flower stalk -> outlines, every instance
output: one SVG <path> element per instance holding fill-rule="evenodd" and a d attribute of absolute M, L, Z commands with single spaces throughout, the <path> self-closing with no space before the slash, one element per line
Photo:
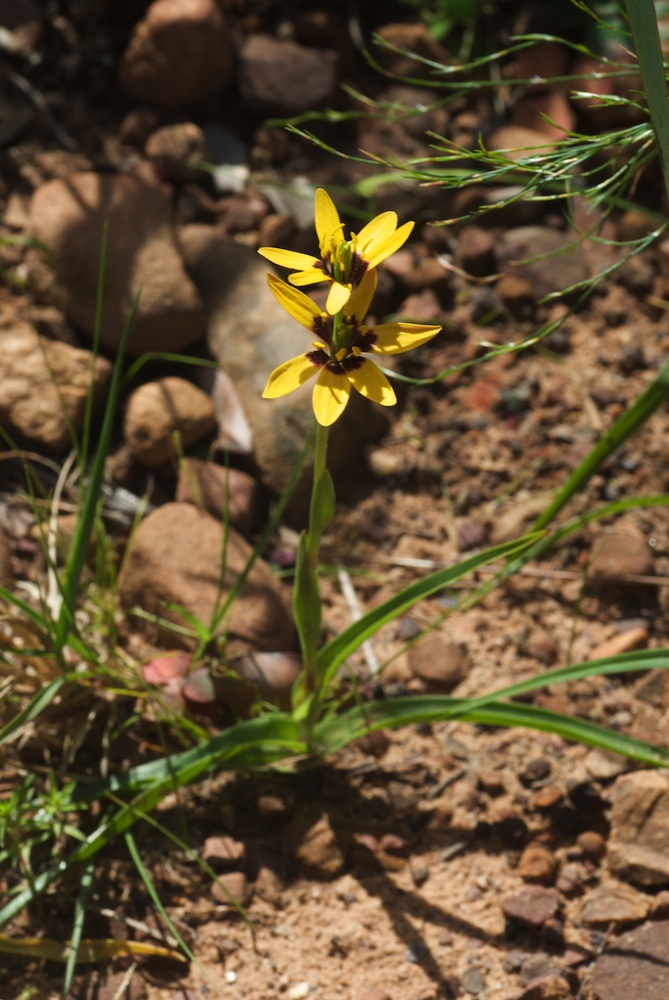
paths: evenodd
<path fill-rule="evenodd" d="M 303 671 L 293 690 L 294 717 L 304 723 L 304 740 L 311 748 L 313 728 L 319 718 L 325 683 L 318 669 L 318 650 L 321 637 L 322 610 L 318 575 L 320 547 L 323 533 L 335 514 L 334 486 L 326 464 L 329 428 L 344 413 L 353 389 L 368 399 L 388 407 L 398 401 L 389 380 L 372 359 L 378 354 L 401 354 L 428 341 L 441 330 L 440 326 L 397 322 L 372 325 L 366 319 L 377 284 L 376 266 L 402 246 L 413 228 L 413 222 L 399 226 L 395 212 L 384 212 L 348 238 L 333 202 L 322 188 L 315 195 L 315 224 L 319 247 L 319 257 L 277 248 L 261 248 L 258 253 L 279 266 L 299 269 L 285 282 L 274 275 L 268 275 L 268 286 L 280 304 L 313 336 L 312 349 L 282 364 L 271 373 L 262 397 L 275 398 L 294 391 L 316 375 L 312 403 L 317 425 L 313 469 L 313 484 L 307 529 L 302 533 L 298 547 L 293 600 L 295 620 L 301 644 Z M 294 286 L 326 282 L 330 283 L 324 309 Z"/>

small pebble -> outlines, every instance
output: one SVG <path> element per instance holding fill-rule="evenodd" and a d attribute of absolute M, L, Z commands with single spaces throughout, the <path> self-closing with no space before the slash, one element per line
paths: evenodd
<path fill-rule="evenodd" d="M 541 757 L 530 760 L 519 773 L 518 776 L 521 782 L 528 787 L 534 786 L 545 781 L 550 777 L 552 770 L 552 764 L 545 758 Z"/>
<path fill-rule="evenodd" d="M 294 985 L 287 990 L 285 995 L 287 1000 L 305 1000 L 309 995 L 311 988 L 309 982 L 304 981 Z"/>
<path fill-rule="evenodd" d="M 543 885 L 551 885 L 555 880 L 558 867 L 558 863 L 554 853 L 541 843 L 534 842 L 527 845 L 521 856 L 518 867 L 518 872 L 525 881 L 537 883 Z"/>
<path fill-rule="evenodd" d="M 594 831 L 585 831 L 577 837 L 577 844 L 585 857 L 592 861 L 597 862 L 602 860 L 606 853 L 606 841 L 602 835 Z"/>
<path fill-rule="evenodd" d="M 466 992 L 473 996 L 477 996 L 483 992 L 486 986 L 484 978 L 480 969 L 475 966 L 471 966 L 466 969 L 461 978 L 461 982 L 462 986 Z"/>

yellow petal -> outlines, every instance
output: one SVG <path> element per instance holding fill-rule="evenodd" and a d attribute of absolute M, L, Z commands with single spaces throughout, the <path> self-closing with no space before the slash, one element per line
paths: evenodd
<path fill-rule="evenodd" d="M 346 311 L 355 316 L 358 320 L 362 321 L 368 312 L 377 284 L 377 274 L 376 270 L 367 270 L 364 275 L 358 286 L 351 296 Z"/>
<path fill-rule="evenodd" d="M 315 194 L 315 226 L 322 258 L 329 249 L 333 238 L 339 243 L 343 238 L 342 233 L 343 227 L 336 208 L 328 193 L 320 187 Z"/>
<path fill-rule="evenodd" d="M 312 268 L 318 261 L 314 256 L 299 252 L 276 248 L 266 247 L 258 248 L 258 253 L 266 259 L 279 266 L 301 270 Z"/>
<path fill-rule="evenodd" d="M 357 234 L 359 251 L 366 258 L 366 250 L 377 243 L 385 241 L 396 230 L 398 219 L 396 212 L 388 211 L 377 216 L 373 219 Z"/>
<path fill-rule="evenodd" d="M 397 401 L 395 393 L 387 378 L 373 362 L 365 360 L 362 366 L 356 370 L 347 372 L 348 378 L 357 391 L 367 398 L 384 406 L 394 405 Z"/>
<path fill-rule="evenodd" d="M 374 351 L 384 354 L 399 354 L 420 346 L 428 341 L 443 329 L 439 326 L 402 323 L 388 323 L 374 327 L 373 332 L 377 338 L 374 344 Z"/>
<path fill-rule="evenodd" d="M 312 400 L 314 412 L 318 423 L 327 427 L 334 423 L 342 414 L 349 400 L 351 389 L 350 383 L 346 375 L 334 374 L 325 367 L 321 372 L 314 388 Z"/>
<path fill-rule="evenodd" d="M 315 302 L 302 292 L 273 275 L 268 275 L 268 285 L 277 300 L 289 314 L 309 330 L 313 331 L 315 317 L 320 316 L 320 311 Z"/>
<path fill-rule="evenodd" d="M 329 280 L 321 268 L 309 268 L 289 275 L 288 280 L 292 285 L 308 285 L 327 280 Z"/>
<path fill-rule="evenodd" d="M 351 285 L 346 285 L 336 282 L 332 282 L 326 303 L 326 310 L 330 315 L 334 315 L 340 311 L 347 303 L 351 296 Z"/>
<path fill-rule="evenodd" d="M 271 374 L 262 394 L 262 398 L 277 398 L 293 391 L 303 384 L 320 370 L 307 356 L 303 354 L 288 361 L 275 369 Z"/>
<path fill-rule="evenodd" d="M 414 226 L 414 222 L 407 222 L 392 234 L 383 240 L 374 242 L 363 256 L 370 268 L 376 267 L 380 262 L 390 256 L 404 244 L 408 238 Z"/>

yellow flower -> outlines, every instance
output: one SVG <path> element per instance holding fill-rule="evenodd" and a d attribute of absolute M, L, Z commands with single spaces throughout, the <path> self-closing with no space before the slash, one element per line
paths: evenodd
<path fill-rule="evenodd" d="M 380 214 L 363 227 L 359 234 L 351 233 L 347 240 L 344 235 L 344 226 L 330 197 L 325 190 L 318 188 L 315 194 L 315 227 L 319 242 L 320 258 L 299 252 L 269 247 L 260 248 L 258 252 L 271 262 L 283 267 L 299 269 L 287 278 L 291 284 L 299 286 L 324 281 L 331 282 L 326 305 L 327 312 L 334 315 L 344 307 L 366 272 L 374 268 L 402 246 L 412 231 L 414 223 L 409 222 L 397 228 L 398 216 L 390 211 Z"/>
<path fill-rule="evenodd" d="M 318 375 L 312 398 L 316 420 L 323 426 L 330 426 L 341 416 L 349 399 L 352 387 L 370 400 L 388 406 L 396 404 L 396 395 L 386 376 L 365 354 L 399 354 L 420 346 L 440 331 L 442 327 L 395 322 L 368 328 L 362 321 L 367 312 L 376 287 L 376 271 L 367 271 L 340 316 L 334 317 L 322 311 L 308 296 L 272 275 L 268 275 L 269 286 L 279 303 L 297 320 L 318 338 L 313 344 L 314 349 L 289 360 L 273 371 L 262 394 L 264 398 L 276 398 L 295 390 L 313 376 Z"/>

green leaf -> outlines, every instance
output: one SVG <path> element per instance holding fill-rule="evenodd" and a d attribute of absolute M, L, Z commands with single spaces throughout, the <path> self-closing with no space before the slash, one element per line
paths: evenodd
<path fill-rule="evenodd" d="M 335 511 L 335 494 L 333 482 L 330 473 L 326 467 L 323 471 L 314 487 L 311 498 L 309 531 L 316 532 L 319 538 L 333 519 Z"/>
<path fill-rule="evenodd" d="M 293 599 L 294 615 L 296 625 L 300 639 L 305 662 L 309 660 L 312 651 L 316 649 L 320 638 L 322 609 L 317 577 L 309 565 L 307 534 L 303 533 L 300 537 L 297 554 Z"/>

